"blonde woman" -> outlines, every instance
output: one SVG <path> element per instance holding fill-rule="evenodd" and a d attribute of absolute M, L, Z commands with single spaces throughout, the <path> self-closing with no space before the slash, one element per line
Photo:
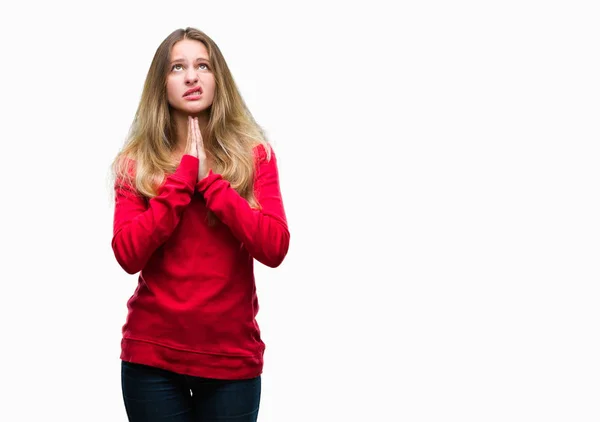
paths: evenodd
<path fill-rule="evenodd" d="M 126 144 L 113 163 L 115 182 L 115 207 L 112 246 L 117 261 L 126 272 L 139 275 L 137 288 L 128 302 L 128 315 L 123 327 L 122 350 L 122 390 L 129 421 L 256 421 L 260 401 L 264 346 L 256 320 L 258 305 L 253 270 L 253 259 L 273 268 L 280 265 L 287 253 L 290 237 L 280 191 L 276 158 L 271 147 L 243 101 L 221 52 L 213 40 L 200 30 L 188 28 L 174 31 L 159 46 L 148 71 L 138 109 Z"/>

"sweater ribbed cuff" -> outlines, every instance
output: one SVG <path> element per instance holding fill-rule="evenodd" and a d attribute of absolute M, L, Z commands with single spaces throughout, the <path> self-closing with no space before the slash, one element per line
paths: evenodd
<path fill-rule="evenodd" d="M 180 162 L 179 166 L 173 174 L 173 178 L 174 177 L 187 183 L 192 189 L 197 180 L 199 162 L 199 158 L 189 155 L 183 155 Z"/>
<path fill-rule="evenodd" d="M 217 180 L 222 179 L 222 175 L 215 173 L 210 169 L 206 177 L 196 183 L 196 190 L 200 192 L 204 192 L 211 184 Z"/>

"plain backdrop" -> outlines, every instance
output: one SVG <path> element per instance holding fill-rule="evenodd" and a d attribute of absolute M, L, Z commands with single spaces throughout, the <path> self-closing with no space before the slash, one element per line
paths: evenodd
<path fill-rule="evenodd" d="M 599 263 L 600 241 L 599 211 L 600 17 L 595 2 L 572 1 L 424 1 L 302 2 L 30 2 L 0 6 L 1 179 L 0 266 L 1 376 L 0 421 L 127 421 L 121 397 L 119 351 L 127 301 L 138 282 L 119 267 L 111 251 L 112 211 L 109 165 L 125 141 L 152 56 L 162 40 L 175 29 L 193 25 L 209 34 L 221 48 L 244 98 L 278 154 L 282 191 L 291 233 L 290 253 L 278 269 L 255 265 L 260 308 L 258 317 L 266 347 L 260 422 L 330 421 L 527 421 L 598 421 L 600 417 Z"/>

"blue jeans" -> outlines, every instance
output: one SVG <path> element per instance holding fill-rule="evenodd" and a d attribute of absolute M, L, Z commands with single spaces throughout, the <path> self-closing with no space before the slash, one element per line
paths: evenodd
<path fill-rule="evenodd" d="M 154 422 L 161 421 L 184 422 L 212 422 L 216 421 L 245 422 L 257 422 L 261 390 L 261 377 L 243 380 L 222 380 L 196 377 L 178 374 L 158 368 L 122 361 L 121 372 L 123 398 L 128 418 L 132 422 Z"/>

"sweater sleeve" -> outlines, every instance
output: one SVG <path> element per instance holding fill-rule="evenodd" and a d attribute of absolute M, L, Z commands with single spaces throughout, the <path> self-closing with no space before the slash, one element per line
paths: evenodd
<path fill-rule="evenodd" d="M 275 155 L 271 150 L 270 161 L 266 160 L 266 151 L 260 145 L 256 150 L 258 154 L 258 163 L 255 176 L 254 191 L 261 208 L 257 209 L 251 208 L 247 200 L 240 196 L 221 175 L 209 171 L 208 175 L 196 184 L 197 190 L 202 193 L 205 199 L 207 208 L 213 212 L 224 224 L 228 226 L 234 236 L 242 242 L 252 257 L 265 265 L 273 268 L 279 266 L 287 254 L 290 236 L 280 190 L 277 163 Z"/>
<path fill-rule="evenodd" d="M 117 261 L 127 273 L 134 274 L 142 270 L 150 257 L 160 245 L 164 243 L 172 233 L 179 221 L 183 210 L 191 201 L 194 191 L 194 186 L 197 180 L 198 164 L 198 158 L 188 155 L 184 155 L 176 171 L 167 177 L 159 189 L 157 195 L 148 201 L 139 195 L 131 185 L 120 186 L 119 181 L 115 184 L 115 203 L 112 247 Z"/>

